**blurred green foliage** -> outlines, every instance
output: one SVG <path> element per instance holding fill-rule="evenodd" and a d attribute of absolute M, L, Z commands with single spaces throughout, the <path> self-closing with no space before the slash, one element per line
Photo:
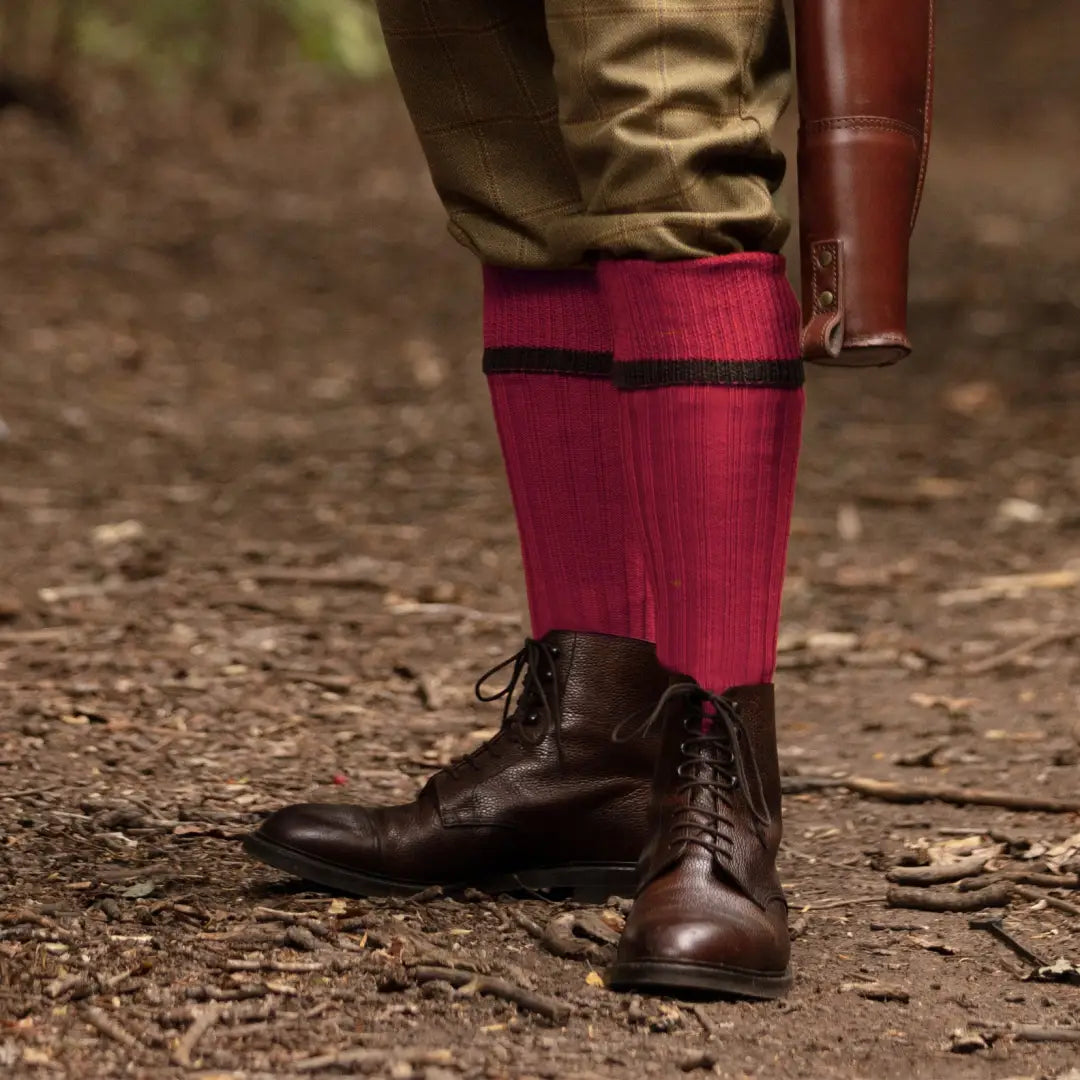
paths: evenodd
<path fill-rule="evenodd" d="M 373 7 L 357 0 L 276 0 L 277 5 L 296 32 L 303 55 L 310 60 L 343 70 L 357 76 L 371 76 L 384 68 L 386 61 L 377 20 Z"/>
<path fill-rule="evenodd" d="M 138 70 L 160 83 L 186 82 L 196 75 L 248 66 L 265 68 L 285 58 L 299 58 L 351 76 L 368 77 L 383 71 L 386 61 L 375 11 L 369 0 L 0 0 L 0 40 L 8 29 L 29 24 L 37 26 L 36 38 L 69 19 L 76 52 L 88 61 Z"/>

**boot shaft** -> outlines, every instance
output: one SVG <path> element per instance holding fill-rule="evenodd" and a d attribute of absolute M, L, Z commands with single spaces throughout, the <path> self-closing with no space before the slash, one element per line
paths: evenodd
<path fill-rule="evenodd" d="M 439 817 L 446 826 L 491 825 L 533 833 L 542 828 L 571 833 L 583 824 L 582 814 L 623 852 L 636 860 L 644 843 L 648 787 L 659 751 L 660 735 L 621 744 L 611 739 L 617 725 L 629 716 L 648 716 L 668 684 L 668 672 L 659 664 L 652 643 L 603 635 L 558 631 L 546 635 L 530 655 L 535 670 L 525 675 L 526 687 L 502 730 L 470 764 L 455 765 L 433 776 L 429 787 L 437 799 Z M 562 805 L 568 811 L 557 821 L 552 816 L 552 807 Z M 537 679 L 545 688 L 542 696 L 534 684 Z"/>

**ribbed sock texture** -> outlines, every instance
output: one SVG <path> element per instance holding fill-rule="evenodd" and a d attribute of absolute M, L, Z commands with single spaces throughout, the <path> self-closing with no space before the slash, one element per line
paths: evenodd
<path fill-rule="evenodd" d="M 775 669 L 778 626 L 804 406 L 798 336 L 799 310 L 778 256 L 747 254 L 684 262 L 609 261 L 600 265 L 600 278 L 614 323 L 615 383 L 640 387 L 619 391 L 619 418 L 628 488 L 635 494 L 657 608 L 657 644 L 660 661 L 714 691 L 771 680 Z"/>
<path fill-rule="evenodd" d="M 520 535 L 533 636 L 539 638 L 554 628 L 654 640 L 654 617 L 639 534 L 635 531 L 621 456 L 617 393 L 610 380 L 612 338 L 610 321 L 593 271 L 528 271 L 487 267 L 484 274 L 485 367 Z"/>

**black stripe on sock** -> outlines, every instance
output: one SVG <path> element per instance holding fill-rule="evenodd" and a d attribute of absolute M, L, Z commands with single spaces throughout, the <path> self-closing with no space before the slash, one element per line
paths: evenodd
<path fill-rule="evenodd" d="M 613 366 L 612 354 L 564 349 L 521 347 L 487 348 L 484 353 L 483 364 L 484 373 L 488 375 L 518 373 L 553 374 L 597 378 L 610 378 Z"/>
<path fill-rule="evenodd" d="M 623 390 L 635 390 L 674 386 L 713 385 L 718 386 L 787 389 L 797 389 L 804 384 L 804 368 L 801 360 L 769 360 L 743 361 L 690 359 L 692 360 L 648 360 L 620 362 L 614 365 L 613 378 L 616 387 Z"/>

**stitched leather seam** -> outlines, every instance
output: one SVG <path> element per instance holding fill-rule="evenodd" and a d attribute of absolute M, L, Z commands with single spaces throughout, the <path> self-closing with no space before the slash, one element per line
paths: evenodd
<path fill-rule="evenodd" d="M 882 130 L 910 136 L 917 143 L 921 142 L 922 135 L 916 128 L 901 121 L 886 117 L 870 116 L 845 116 L 822 119 L 808 122 L 805 126 L 807 133 L 813 133 L 834 130 Z"/>
<path fill-rule="evenodd" d="M 923 129 L 921 137 L 920 169 L 916 187 L 910 224 L 910 230 L 914 230 L 922 198 L 927 173 L 932 125 L 932 118 L 934 91 L 935 16 L 934 0 L 929 0 L 929 13 L 928 56 L 923 118 Z"/>

